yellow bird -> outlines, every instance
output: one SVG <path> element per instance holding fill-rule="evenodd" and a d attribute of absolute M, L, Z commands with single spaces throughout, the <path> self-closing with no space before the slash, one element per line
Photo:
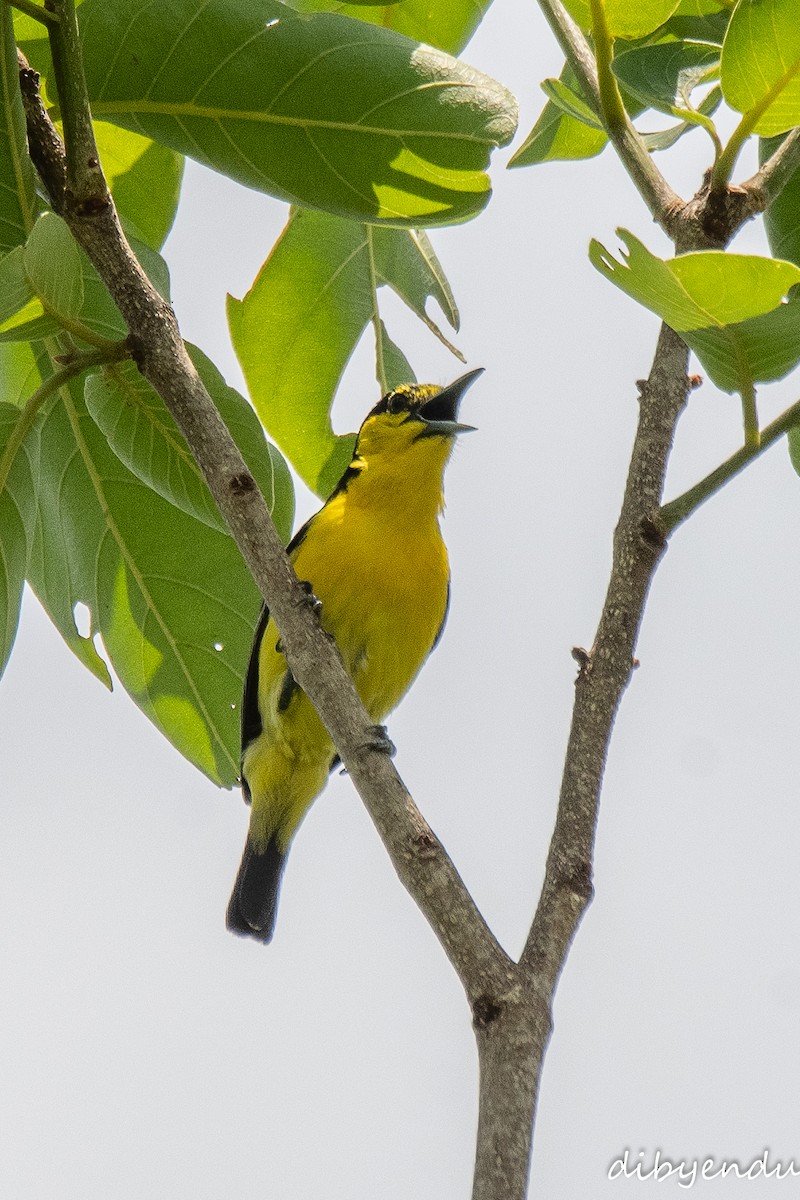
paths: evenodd
<path fill-rule="evenodd" d="M 481 372 L 476 369 L 443 389 L 433 385 L 402 385 L 385 396 L 368 415 L 360 429 L 351 462 L 325 505 L 296 534 L 287 550 L 299 578 L 308 582 L 321 606 L 321 624 L 333 637 L 372 721 L 379 725 L 401 700 L 441 635 L 449 602 L 449 566 L 438 520 L 443 508 L 443 474 L 457 435 L 473 428 L 457 421 L 462 394 Z M 227 912 L 227 927 L 234 932 L 269 943 L 273 935 L 280 882 L 290 843 L 312 802 L 320 794 L 337 759 L 333 743 L 310 701 L 294 681 L 281 649 L 278 631 L 265 606 L 256 629 L 243 695 L 241 776 L 244 799 L 252 808 L 244 853 Z"/>

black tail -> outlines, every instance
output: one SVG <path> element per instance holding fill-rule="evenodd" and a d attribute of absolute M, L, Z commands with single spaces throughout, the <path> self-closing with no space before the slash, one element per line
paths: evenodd
<path fill-rule="evenodd" d="M 226 922 L 227 928 L 238 935 L 249 936 L 268 944 L 273 937 L 281 878 L 287 856 L 279 850 L 276 840 L 272 838 L 262 852 L 255 849 L 248 835 L 242 860 L 227 911 Z"/>

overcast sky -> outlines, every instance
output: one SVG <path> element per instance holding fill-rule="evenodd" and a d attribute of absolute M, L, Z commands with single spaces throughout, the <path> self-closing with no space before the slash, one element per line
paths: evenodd
<path fill-rule="evenodd" d="M 219 791 L 175 753 L 118 688 L 111 697 L 72 657 L 30 596 L 0 697 L 3 776 L 0 956 L 0 1196 L 13 1200 L 317 1200 L 461 1200 L 469 1195 L 476 1114 L 476 1065 L 467 1005 L 438 945 L 398 881 L 348 779 L 335 776 L 299 834 L 288 862 L 275 941 L 269 948 L 227 934 L 223 916 L 245 836 L 247 812 L 238 793 Z M 637 655 L 642 663 L 623 702 L 607 771 L 598 838 L 595 896 L 561 979 L 539 1110 L 532 1195 L 578 1199 L 651 1194 L 654 1185 L 606 1178 L 623 1150 L 678 1159 L 799 1160 L 797 1062 L 800 991 L 797 749 L 800 484 L 779 444 L 677 533 L 656 577 Z M 433 235 L 463 314 L 458 342 L 471 367 L 487 368 L 461 410 L 480 431 L 459 445 L 448 472 L 445 529 L 453 570 L 452 610 L 445 638 L 390 724 L 400 770 L 506 948 L 518 954 L 533 912 L 552 825 L 576 671 L 569 649 L 593 642 L 636 415 L 636 380 L 649 372 L 658 321 L 600 278 L 585 253 L 593 235 L 614 249 L 616 225 L 628 227 L 658 254 L 668 249 L 611 153 L 589 163 L 505 172 L 508 150 L 494 157 L 495 198 L 478 221 Z M 240 385 L 224 322 L 224 293 L 243 296 L 287 215 L 285 207 L 189 165 L 178 223 L 166 249 L 181 329 Z M 560 70 L 560 57 L 534 3 L 497 0 L 464 57 L 518 94 L 524 136 L 542 103 L 537 81 Z M 674 495 L 735 449 L 742 433 L 738 402 L 706 385 L 693 393 L 679 432 L 668 492 Z M 388 327 L 424 379 L 444 384 L 465 369 L 387 298 Z M 376 398 L 368 343 L 352 360 L 333 416 L 338 431 L 354 430 Z M 662 162 L 677 190 L 689 195 L 709 157 L 700 131 Z M 716 1182 L 713 1195 L 796 1196 L 796 1182 Z M 792 380 L 761 393 L 765 420 L 799 394 Z M 764 245 L 754 224 L 735 247 L 756 253 Z M 673 1177 L 658 1196 L 685 1195 Z M 301 493 L 301 518 L 316 505 Z"/>

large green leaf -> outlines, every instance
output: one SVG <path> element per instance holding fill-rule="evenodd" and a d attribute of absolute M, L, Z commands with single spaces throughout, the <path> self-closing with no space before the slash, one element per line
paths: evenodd
<path fill-rule="evenodd" d="M 724 42 L 721 66 L 721 80 L 724 97 L 730 106 L 743 114 L 753 114 L 755 131 L 765 136 L 782 133 L 800 123 L 800 23 L 797 0 L 740 0 L 733 13 Z"/>
<path fill-rule="evenodd" d="M 183 157 L 167 147 L 126 129 L 99 121 L 95 125 L 95 135 L 104 172 L 120 216 L 138 230 L 143 241 L 155 251 L 161 248 L 172 226 L 177 209 L 184 166 Z"/>
<path fill-rule="evenodd" d="M 19 90 L 17 57 L 10 5 L 3 4 L 0 14 L 0 102 L 3 106 L 0 121 L 0 254 L 24 242 L 33 224 L 36 206 L 33 171 L 28 154 L 24 115 Z"/>
<path fill-rule="evenodd" d="M 36 463 L 36 437 L 28 434 L 14 454 L 7 453 L 23 419 L 21 409 L 0 402 L 0 675 L 4 670 L 15 638 L 24 581 L 35 529 L 36 507 L 35 481 L 37 476 Z"/>
<path fill-rule="evenodd" d="M 133 130 L 191 156 L 245 184 L 283 198 L 356 219 L 411 225 L 446 224 L 468 219 L 484 207 L 491 193 L 486 169 L 492 148 L 510 141 L 516 125 L 516 103 L 503 86 L 453 58 L 390 31 L 334 14 L 302 17 L 275 0 L 172 0 L 167 6 L 146 0 L 86 0 L 80 11 L 87 82 L 95 116 Z"/>
<path fill-rule="evenodd" d="M 353 435 L 335 437 L 329 414 L 334 394 L 346 364 L 368 323 L 377 319 L 377 287 L 386 282 L 420 315 L 424 315 L 426 297 L 435 296 L 451 320 L 457 317 L 452 297 L 427 239 L 401 229 L 378 229 L 305 210 L 294 210 L 282 235 L 244 300 L 228 299 L 228 317 L 232 340 L 254 405 L 267 431 L 288 457 L 305 482 L 322 497 L 328 495 L 349 462 L 354 442 Z M 380 346 L 387 351 L 386 363 L 395 371 L 400 362 L 380 333 Z M 382 390 L 391 385 L 387 374 L 380 381 Z"/>
<path fill-rule="evenodd" d="M 437 47 L 457 56 L 471 38 L 489 7 L 491 0 L 439 0 L 433 3 L 429 0 L 396 0 L 389 4 L 343 3 L 339 0 L 290 0 L 290 6 L 299 12 L 335 12 L 388 28 L 421 42 Z"/>
<path fill-rule="evenodd" d="M 590 259 L 601 273 L 636 300 L 656 313 L 683 337 L 696 354 L 714 382 L 725 391 L 751 394 L 754 383 L 780 378 L 800 361 L 800 303 L 783 301 L 789 291 L 800 282 L 800 268 L 794 264 L 755 256 L 736 255 L 720 251 L 697 252 L 665 261 L 654 256 L 629 231 L 617 231 L 628 251 L 619 262 L 598 241 L 591 242 Z"/>
<path fill-rule="evenodd" d="M 142 710 L 181 752 L 217 783 L 232 787 L 238 774 L 239 707 L 243 677 L 260 603 L 258 593 L 232 539 L 169 504 L 131 474 L 110 449 L 103 434 L 85 410 L 80 382 L 63 391 L 41 424 L 38 534 L 28 573 L 35 590 L 70 645 L 85 656 L 86 648 L 75 626 L 74 607 L 81 602 L 89 608 L 92 634 L 99 633 L 117 676 Z"/>
<path fill-rule="evenodd" d="M 165 404 L 130 361 L 92 374 L 86 381 L 85 395 L 87 408 L 119 458 L 138 478 L 178 508 L 220 532 L 228 529 L 184 440 Z M 189 353 L 216 406 L 243 455 L 266 500 L 282 539 L 288 543 L 293 519 L 293 490 L 289 471 L 278 451 L 267 443 L 255 412 L 240 394 L 228 386 L 213 364 L 198 348 L 189 346 Z"/>

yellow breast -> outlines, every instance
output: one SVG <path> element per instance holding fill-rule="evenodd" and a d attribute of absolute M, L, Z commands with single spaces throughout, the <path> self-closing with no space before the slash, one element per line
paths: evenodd
<path fill-rule="evenodd" d="M 322 625 L 332 633 L 371 718 L 378 723 L 398 704 L 430 653 L 447 611 L 448 561 L 436 516 L 431 514 L 424 525 L 404 520 L 382 520 L 380 509 L 356 503 L 346 493 L 322 510 L 298 549 L 294 564 L 300 578 L 309 580 L 322 605 Z"/>

